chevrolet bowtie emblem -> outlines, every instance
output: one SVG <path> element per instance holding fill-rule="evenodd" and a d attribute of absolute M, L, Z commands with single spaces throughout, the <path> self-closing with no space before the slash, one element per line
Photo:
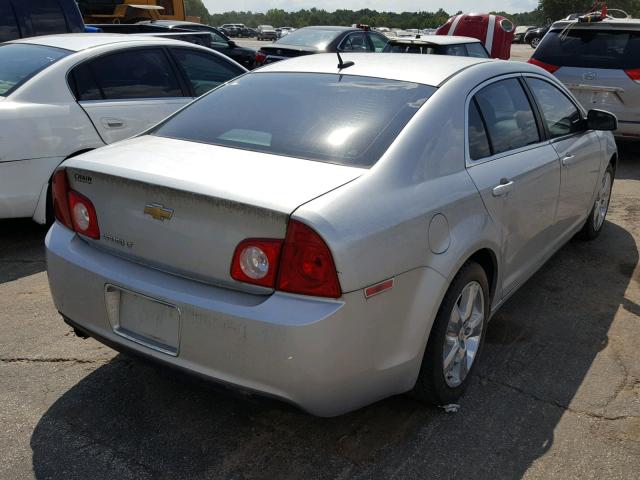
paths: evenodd
<path fill-rule="evenodd" d="M 172 219 L 173 214 L 173 210 L 166 208 L 161 204 L 153 203 L 151 204 L 147 204 L 144 209 L 144 214 L 150 215 L 154 219 L 163 221 Z"/>

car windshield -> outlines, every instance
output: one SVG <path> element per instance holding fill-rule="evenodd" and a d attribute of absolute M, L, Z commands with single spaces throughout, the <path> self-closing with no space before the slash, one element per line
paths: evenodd
<path fill-rule="evenodd" d="M 336 30 L 308 29 L 303 28 L 289 33 L 286 37 L 275 42 L 288 45 L 312 47 L 321 50 L 323 49 L 338 36 L 341 32 Z"/>
<path fill-rule="evenodd" d="M 158 126 L 151 134 L 159 136 L 352 166 L 369 167 L 376 163 L 414 114 L 435 91 L 434 87 L 414 83 L 367 77 L 332 74 L 302 73 L 273 73 L 266 72 L 246 75 L 202 97 Z"/>
<path fill-rule="evenodd" d="M 5 44 L 0 46 L 0 96 L 8 96 L 19 86 L 37 73 L 51 65 L 60 59 L 72 53 L 66 50 L 45 46 L 25 44 Z"/>
<path fill-rule="evenodd" d="M 563 34 L 559 31 L 550 31 L 533 55 L 534 58 L 549 64 L 560 66 L 611 69 L 629 69 L 640 68 L 640 31 L 607 30 L 580 28 L 574 28 Z"/>

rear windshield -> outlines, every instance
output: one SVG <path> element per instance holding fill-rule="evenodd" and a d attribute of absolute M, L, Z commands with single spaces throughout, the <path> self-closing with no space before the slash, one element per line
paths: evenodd
<path fill-rule="evenodd" d="M 341 31 L 316 29 L 300 29 L 290 33 L 276 42 L 277 43 L 289 45 L 313 47 L 322 50 L 330 43 L 337 38 Z"/>
<path fill-rule="evenodd" d="M 554 65 L 560 66 L 611 69 L 632 69 L 640 67 L 640 31 L 602 30 L 579 28 L 573 28 L 564 34 L 560 31 L 551 31 L 545 36 L 543 41 L 535 52 L 532 58 Z"/>
<path fill-rule="evenodd" d="M 414 114 L 433 93 L 436 88 L 420 84 L 367 77 L 331 74 L 293 73 L 256 73 L 244 76 L 202 97 L 157 127 L 151 134 L 160 136 L 352 166 L 370 167 L 379 159 Z"/>
<path fill-rule="evenodd" d="M 56 48 L 37 45 L 19 44 L 6 44 L 0 46 L 0 96 L 6 96 L 10 94 L 23 83 L 40 71 L 46 68 L 60 59 L 68 55 L 73 52 Z"/>

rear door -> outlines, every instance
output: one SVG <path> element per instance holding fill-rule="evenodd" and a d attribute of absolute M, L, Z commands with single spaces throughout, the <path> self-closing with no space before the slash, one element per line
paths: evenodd
<path fill-rule="evenodd" d="M 512 76 L 492 82 L 476 91 L 468 101 L 467 150 L 467 163 L 468 171 L 479 191 L 492 220 L 498 225 L 502 233 L 503 293 L 507 294 L 525 280 L 540 264 L 557 243 L 553 229 L 555 220 L 560 184 L 560 169 L 557 153 L 545 138 L 537 116 L 518 76 Z"/>
<path fill-rule="evenodd" d="M 540 77 L 527 76 L 526 81 L 538 105 L 549 138 L 561 161 L 561 186 L 557 218 L 559 235 L 583 223 L 592 206 L 595 188 L 601 165 L 601 146 L 596 132 L 587 130 L 585 120 L 579 108 L 558 88 Z"/>
<path fill-rule="evenodd" d="M 83 63 L 73 69 L 69 76 L 69 80 L 80 104 L 90 118 L 105 143 L 111 143 L 128 138 L 141 132 L 154 125 L 192 100 L 192 96 L 179 79 L 178 71 L 172 66 L 168 53 L 161 48 L 141 48 L 122 51 L 101 56 Z"/>

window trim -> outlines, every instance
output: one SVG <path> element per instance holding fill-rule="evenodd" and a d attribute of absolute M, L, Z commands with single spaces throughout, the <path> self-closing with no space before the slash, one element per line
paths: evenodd
<path fill-rule="evenodd" d="M 531 106 L 541 140 L 539 142 L 496 154 L 476 160 L 471 159 L 469 141 L 469 105 L 479 91 L 488 86 L 495 83 L 512 78 L 518 80 L 525 94 L 528 98 L 527 90 L 522 84 L 523 73 L 512 73 L 501 75 L 488 79 L 477 85 L 469 91 L 465 100 L 464 123 L 464 134 L 465 166 L 468 168 L 522 152 L 535 149 L 551 143 L 547 136 L 543 125 L 539 124 L 539 112 L 537 112 L 537 104 L 531 104 Z M 493 147 L 490 142 L 490 147 L 493 153 Z M 480 111 L 481 117 L 484 119 Z"/>
<path fill-rule="evenodd" d="M 69 67 L 65 75 L 66 82 L 70 93 L 78 104 L 86 102 L 102 102 L 104 103 L 138 101 L 161 100 L 180 98 L 191 98 L 189 89 L 185 89 L 184 77 L 182 78 L 181 72 L 176 71 L 176 67 L 173 59 L 167 50 L 165 46 L 151 45 L 143 45 L 145 46 L 130 47 L 124 46 L 92 56 L 80 59 L 75 63 Z M 140 50 L 161 50 L 176 77 L 183 96 L 161 97 L 146 97 L 140 98 L 110 99 L 104 98 L 102 87 L 98 81 L 90 64 L 94 61 L 111 55 Z M 74 70 L 82 64 L 86 64 L 95 80 L 103 98 L 99 100 L 79 100 L 76 94 L 76 89 L 72 87 L 76 82 L 71 79 L 71 75 Z M 180 48 L 186 48 L 181 45 Z"/>
<path fill-rule="evenodd" d="M 577 109 L 586 125 L 587 115 L 586 109 L 578 103 L 573 101 L 570 95 L 566 93 L 564 85 L 559 85 L 542 75 L 536 74 L 531 74 L 527 73 L 522 75 L 524 84 L 529 95 L 530 94 L 538 112 L 547 138 L 552 145 L 575 136 L 582 135 L 591 131 L 587 128 L 581 131 L 567 134 L 553 138 L 546 124 L 542 110 L 531 88 L 527 82 L 527 78 L 531 78 L 543 81 L 557 88 L 570 102 Z"/>

